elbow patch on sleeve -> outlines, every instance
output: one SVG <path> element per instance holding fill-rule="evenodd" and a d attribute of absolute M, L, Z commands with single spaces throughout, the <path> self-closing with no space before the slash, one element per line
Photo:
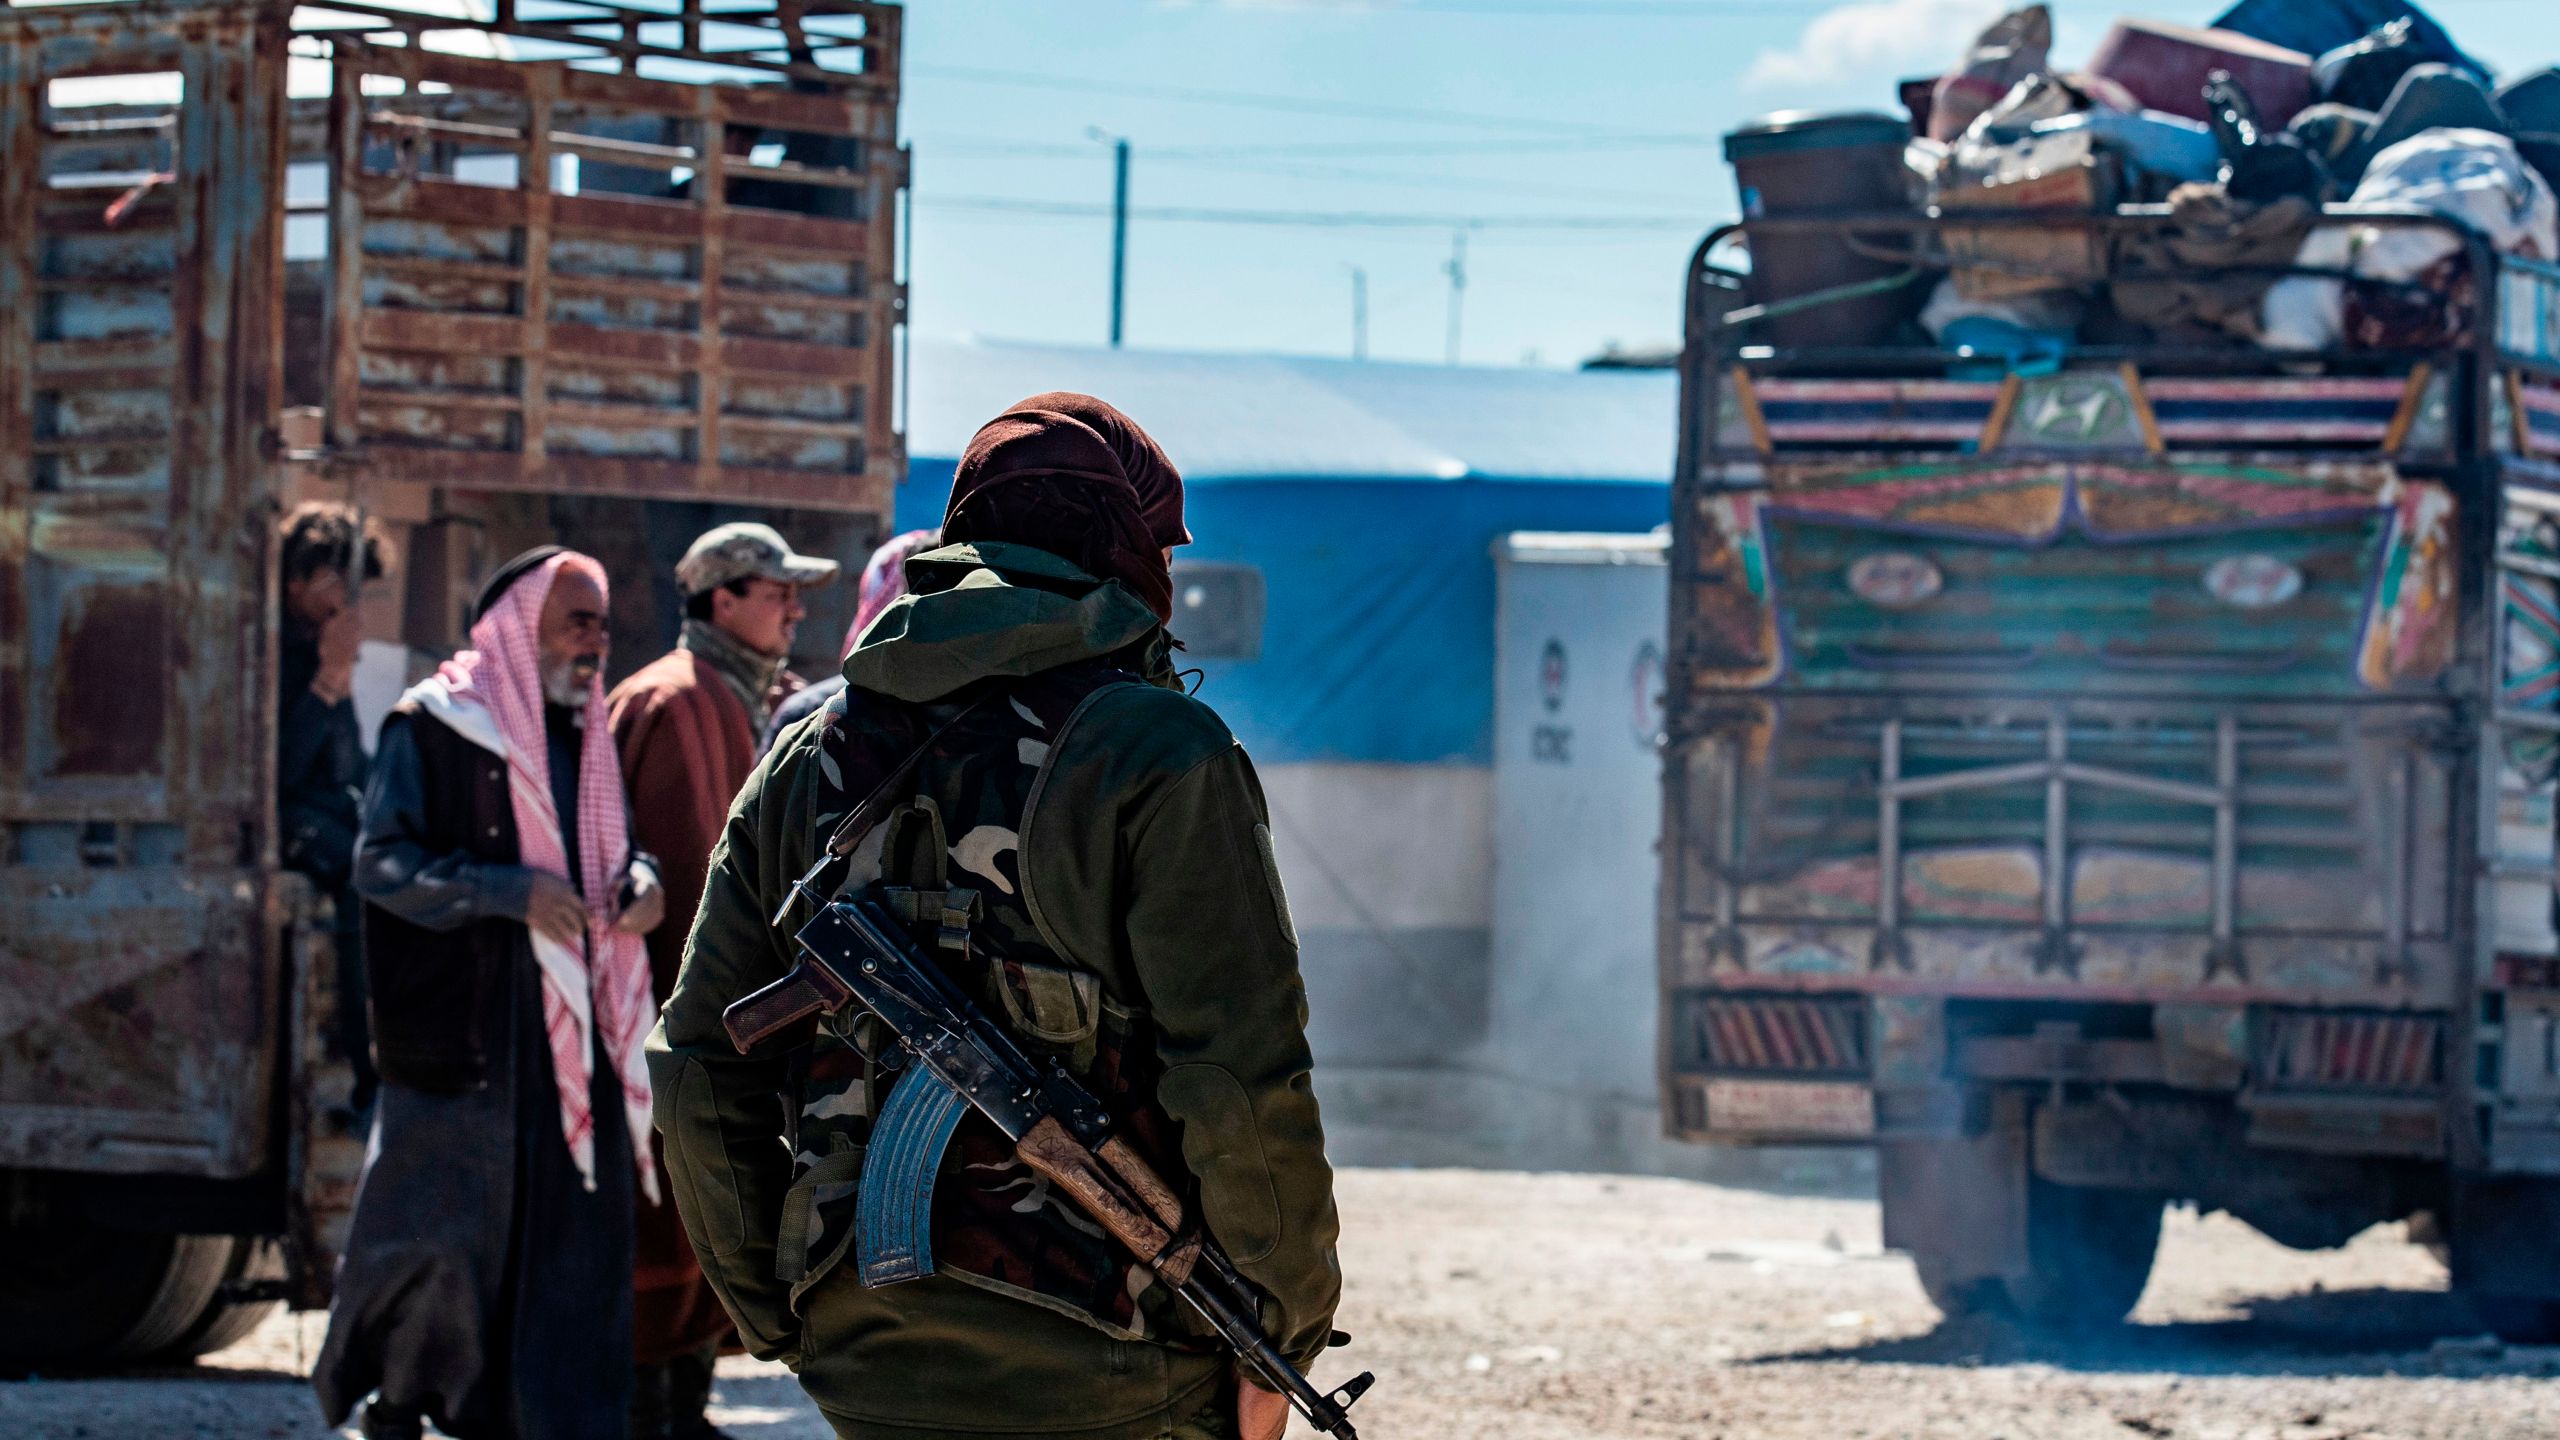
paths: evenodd
<path fill-rule="evenodd" d="M 1160 1082 L 1160 1096 L 1167 1109 L 1183 1121 L 1186 1158 L 1201 1182 L 1205 1218 L 1210 1229 L 1233 1259 L 1247 1265 L 1268 1257 L 1279 1245 L 1279 1204 L 1249 1096 L 1234 1075 L 1218 1065 L 1192 1064 L 1169 1068 Z"/>
<path fill-rule="evenodd" d="M 679 1213 L 703 1249 L 714 1257 L 735 1255 L 746 1242 L 744 1206 L 720 1130 L 715 1091 L 708 1070 L 697 1060 L 685 1061 L 674 1086 L 657 1089 L 655 1122 L 664 1139 L 667 1166 L 682 1196 Z"/>
<path fill-rule="evenodd" d="M 1299 948 L 1300 944 L 1279 871 L 1273 834 L 1267 824 L 1257 823 L 1254 828 L 1255 845 L 1282 933 L 1292 949 Z"/>

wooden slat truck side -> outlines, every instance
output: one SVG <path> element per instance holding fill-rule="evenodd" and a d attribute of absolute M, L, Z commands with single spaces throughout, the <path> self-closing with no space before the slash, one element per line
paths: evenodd
<path fill-rule="evenodd" d="M 604 556 L 616 574 L 618 661 L 636 666 L 673 632 L 668 552 L 718 518 L 774 518 L 805 548 L 858 556 L 884 525 L 905 459 L 892 401 L 904 304 L 895 227 L 907 160 L 897 141 L 900 10 L 865 0 L 732 8 L 501 0 L 490 19 L 457 19 L 457 6 L 124 2 L 0 9 L 0 1244 L 0 1368 L 203 1354 L 236 1339 L 277 1303 L 324 1304 L 362 1153 L 345 1057 L 335 1052 L 336 966 L 326 901 L 276 862 L 276 517 L 300 499 L 346 500 L 394 531 L 406 563 L 363 595 L 368 639 L 413 673 L 456 644 L 476 575 L 521 545 L 560 537 Z"/>

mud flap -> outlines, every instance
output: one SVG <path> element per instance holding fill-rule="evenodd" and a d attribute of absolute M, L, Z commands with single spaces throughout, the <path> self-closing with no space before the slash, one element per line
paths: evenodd
<path fill-rule="evenodd" d="M 923 1277 L 934 1272 L 930 1238 L 931 1204 L 941 1158 L 968 1105 L 964 1097 L 919 1065 L 914 1067 L 895 1085 L 872 1132 L 856 1216 L 856 1261 L 863 1286 L 875 1288 Z"/>

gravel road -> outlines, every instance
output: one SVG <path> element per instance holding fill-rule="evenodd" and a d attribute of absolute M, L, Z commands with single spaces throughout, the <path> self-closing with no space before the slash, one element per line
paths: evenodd
<path fill-rule="evenodd" d="M 2392 1227 L 2319 1256 L 2287 1252 L 2228 1219 L 2172 1215 L 2153 1283 L 2128 1329 L 2099 1343 L 2061 1348 L 1985 1327 L 1939 1327 L 1903 1259 L 1881 1253 L 1872 1199 L 1778 1195 L 1669 1180 L 1457 1171 L 1349 1170 L 1342 1178 L 1348 1292 L 1341 1324 L 1358 1338 L 1324 1373 L 1374 1368 L 1379 1385 L 1358 1411 L 1367 1440 L 1886 1440 L 2519 1440 L 2560 1434 L 2560 1349 L 2504 1349 L 2481 1339 L 2466 1308 L 2443 1292 L 2440 1268 Z M 191 1370 L 113 1379 L 41 1380 L 0 1385 L 0 1437 L 19 1440 L 317 1440 L 328 1435 L 298 1378 L 319 1340 L 319 1317 L 279 1318 L 246 1343 Z M 827 1432 L 780 1368 L 736 1360 L 724 1365 L 715 1416 L 739 1440 L 827 1440 Z"/>

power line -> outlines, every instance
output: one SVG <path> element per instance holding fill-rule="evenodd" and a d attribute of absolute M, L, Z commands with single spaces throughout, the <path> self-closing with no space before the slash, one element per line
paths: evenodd
<path fill-rule="evenodd" d="M 1711 148 L 1721 144 L 1721 137 L 1710 133 L 1672 133 L 1653 134 L 1633 133 L 1605 136 L 1397 142 L 1241 144 L 1166 147 L 1149 152 L 1157 158 L 1180 157 L 1184 158 L 1273 157 L 1346 158 L 1591 151 L 1662 148 Z"/>
<path fill-rule="evenodd" d="M 1332 166 L 1305 166 L 1241 159 L 1196 158 L 1180 155 L 1160 155 L 1150 150 L 1148 159 L 1221 171 L 1265 174 L 1304 179 L 1347 180 L 1357 183 L 1388 184 L 1401 187 L 1475 191 L 1530 196 L 1658 203 L 1679 198 L 1656 192 L 1545 185 L 1489 177 L 1401 173 Z"/>
<path fill-rule="evenodd" d="M 1047 158 L 1090 157 L 1091 146 L 1032 142 L 986 140 L 972 138 L 918 136 L 910 141 L 919 149 L 929 152 L 937 159 L 978 158 Z"/>
<path fill-rule="evenodd" d="M 1175 206 L 1141 207 L 1128 210 L 1132 218 L 1180 222 L 1331 228 L 1566 231 L 1700 231 L 1708 223 L 1704 218 L 1662 215 L 1604 215 L 1570 216 L 1431 214 L 1387 212 L 1258 210 Z M 1114 213 L 1110 205 L 1080 202 L 1032 200 L 1012 197 L 927 195 L 915 197 L 915 203 L 931 209 L 1031 215 L 1103 217 Z"/>
<path fill-rule="evenodd" d="M 904 72 L 910 77 L 1161 100 L 1471 128 L 1539 132 L 1551 135 L 1620 136 L 1629 133 L 1612 128 L 1544 118 L 1414 108 L 1207 88 L 1129 84 L 1085 80 L 1044 72 L 1023 72 L 979 67 L 909 64 Z"/>
<path fill-rule="evenodd" d="M 1713 226 L 1710 220 L 1694 227 L 1597 230 L 1569 230 L 1481 229 L 1469 217 L 1454 217 L 1478 236 L 1496 236 L 1505 250 L 1545 247 L 1580 251 L 1597 247 L 1686 247 L 1697 236 Z M 995 223 L 1010 225 L 1083 225 L 1106 208 L 1097 207 L 1082 213 L 1032 213 L 966 208 L 937 212 L 936 224 Z M 1267 220 L 1248 214 L 1225 221 L 1238 226 L 1268 225 L 1277 230 L 1327 228 L 1376 236 L 1378 243 L 1433 243 L 1441 225 L 1433 223 L 1403 224 L 1359 233 L 1354 225 L 1310 226 L 1288 219 Z M 1207 220 L 1211 217 L 1177 216 L 1160 218 Z"/>
<path fill-rule="evenodd" d="M 1389 158 L 1591 152 L 1658 149 L 1710 149 L 1722 143 L 1716 134 L 1669 133 L 1615 136 L 1525 137 L 1486 140 L 1257 143 L 1150 147 L 1150 159 L 1190 161 L 1270 159 Z M 1090 156 L 1090 146 L 977 135 L 940 135 L 928 133 L 911 137 L 914 144 L 940 158 L 1070 158 Z"/>
<path fill-rule="evenodd" d="M 1662 133 L 1607 136 L 1434 141 L 1323 143 L 1252 143 L 1150 147 L 1149 158 L 1182 160 L 1380 158 L 1569 153 L 1658 149 L 1709 149 L 1721 144 L 1721 138 L 1711 134 Z M 912 137 L 914 144 L 940 158 L 1065 158 L 1090 156 L 1090 146 L 1000 137 L 926 134 Z"/>

